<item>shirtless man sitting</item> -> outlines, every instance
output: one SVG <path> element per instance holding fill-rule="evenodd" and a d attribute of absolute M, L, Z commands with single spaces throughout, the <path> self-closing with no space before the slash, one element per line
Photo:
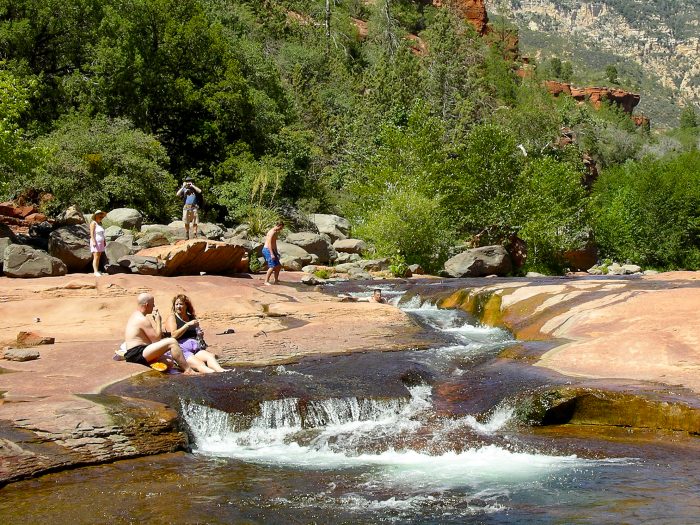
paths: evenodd
<path fill-rule="evenodd" d="M 187 363 L 176 339 L 170 337 L 162 339 L 162 319 L 159 312 L 155 307 L 154 296 L 143 292 L 137 299 L 137 309 L 130 317 L 127 323 L 125 331 L 125 342 L 127 351 L 124 357 L 126 361 L 147 366 L 156 361 L 164 354 L 169 351 L 176 363 L 185 374 L 192 374 L 196 373 Z"/>

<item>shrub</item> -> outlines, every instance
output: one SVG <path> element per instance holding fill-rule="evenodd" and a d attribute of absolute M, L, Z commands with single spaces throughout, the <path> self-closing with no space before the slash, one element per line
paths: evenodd
<path fill-rule="evenodd" d="M 629 260 L 646 267 L 656 267 L 666 269 L 700 269 L 700 152 L 691 152 L 675 158 L 659 160 L 648 158 L 638 162 L 629 162 L 625 165 L 604 171 L 593 188 L 593 222 L 596 239 L 604 255 L 620 261 Z"/>
<path fill-rule="evenodd" d="M 440 200 L 404 190 L 398 190 L 387 195 L 383 200 L 383 206 L 371 214 L 356 230 L 357 235 L 373 244 L 377 254 L 381 256 L 394 257 L 398 254 L 407 262 L 419 264 L 428 271 L 439 269 L 446 259 L 449 247 L 453 239 L 453 234 L 441 208 Z"/>

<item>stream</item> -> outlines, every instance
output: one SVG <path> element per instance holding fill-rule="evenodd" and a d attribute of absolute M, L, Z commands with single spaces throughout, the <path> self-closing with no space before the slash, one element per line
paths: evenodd
<path fill-rule="evenodd" d="M 192 453 L 176 453 L 80 468 L 11 484 L 0 490 L 0 523 L 245 523 L 580 524 L 635 523 L 688 524 L 700 522 L 700 498 L 697 487 L 700 460 L 698 440 L 685 435 L 618 428 L 533 427 L 517 422 L 513 400 L 521 391 L 569 381 L 537 367 L 497 358 L 502 350 L 522 344 L 504 330 L 481 326 L 460 310 L 441 310 L 429 301 L 386 287 L 383 295 L 435 335 L 432 349 L 307 358 L 293 365 L 249 369 L 167 383 L 154 374 L 109 388 L 114 393 L 164 400 L 179 408 L 192 441 Z M 548 343 L 529 343 L 534 351 L 543 351 Z M 352 292 L 357 296 L 370 295 L 369 287 Z"/>

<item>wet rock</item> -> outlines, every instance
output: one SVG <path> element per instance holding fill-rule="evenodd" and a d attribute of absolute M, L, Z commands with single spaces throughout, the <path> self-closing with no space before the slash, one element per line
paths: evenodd
<path fill-rule="evenodd" d="M 492 274 L 504 276 L 511 272 L 512 265 L 506 249 L 499 245 L 471 249 L 457 255 L 445 262 L 444 270 L 451 277 L 459 278 L 464 277 L 481 277 Z"/>
<path fill-rule="evenodd" d="M 17 345 L 21 347 L 30 347 L 42 345 L 51 345 L 55 343 L 55 337 L 43 336 L 33 332 L 20 331 L 17 335 L 16 338 Z"/>
<path fill-rule="evenodd" d="M 561 425 L 565 424 L 614 426 L 657 429 L 688 432 L 694 434 L 700 434 L 700 408 L 685 403 L 667 399 L 662 395 L 642 393 L 636 394 L 584 388 L 559 387 L 526 394 L 519 399 L 516 406 L 516 416 L 520 421 L 536 425 Z"/>
<path fill-rule="evenodd" d="M 3 359 L 10 361 L 22 362 L 34 360 L 38 359 L 40 357 L 40 353 L 35 350 L 22 349 L 16 348 L 8 348 L 3 353 Z"/>
<path fill-rule="evenodd" d="M 10 277 L 29 278 L 66 275 L 67 271 L 66 265 L 60 259 L 51 256 L 43 251 L 37 250 L 29 246 L 13 244 L 7 247 L 4 253 L 3 268 L 4 274 Z"/>
<path fill-rule="evenodd" d="M 89 228 L 86 224 L 78 224 L 58 228 L 52 232 L 49 237 L 49 254 L 63 261 L 66 265 L 68 272 L 79 272 L 86 271 L 89 267 L 92 260 L 92 256 L 89 246 L 90 233 Z"/>
<path fill-rule="evenodd" d="M 117 226 L 120 228 L 128 230 L 140 230 L 143 219 L 141 213 L 134 209 L 128 208 L 116 208 L 118 209 L 111 210 L 104 218 L 102 222 L 104 227 Z"/>

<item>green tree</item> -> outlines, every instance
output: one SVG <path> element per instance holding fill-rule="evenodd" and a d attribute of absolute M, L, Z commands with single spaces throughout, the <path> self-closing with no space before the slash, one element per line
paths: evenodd
<path fill-rule="evenodd" d="M 26 136 L 24 129 L 19 125 L 24 113 L 29 110 L 29 98 L 35 83 L 31 82 L 24 84 L 12 73 L 4 69 L 0 69 L 0 196 L 7 197 L 10 180 L 16 187 L 42 160 L 42 150 L 33 146 Z"/>
<path fill-rule="evenodd" d="M 618 72 L 617 68 L 613 65 L 608 65 L 606 68 L 605 72 L 605 76 L 608 80 L 609 82 L 614 84 L 618 82 Z"/>
<path fill-rule="evenodd" d="M 700 127 L 700 121 L 694 107 L 689 105 L 681 110 L 680 121 L 680 129 L 692 130 L 696 129 Z"/>
<path fill-rule="evenodd" d="M 168 160 L 165 150 L 156 138 L 133 128 L 131 123 L 123 119 L 89 118 L 77 115 L 62 120 L 55 131 L 38 141 L 39 145 L 50 153 L 44 166 L 27 180 L 27 185 L 50 192 L 55 196 L 54 206 L 57 211 L 71 204 L 76 204 L 84 211 L 102 208 L 133 207 L 144 213 L 147 219 L 166 221 L 171 219 L 178 209 L 174 196 L 178 185 L 172 175 L 165 170 Z"/>

